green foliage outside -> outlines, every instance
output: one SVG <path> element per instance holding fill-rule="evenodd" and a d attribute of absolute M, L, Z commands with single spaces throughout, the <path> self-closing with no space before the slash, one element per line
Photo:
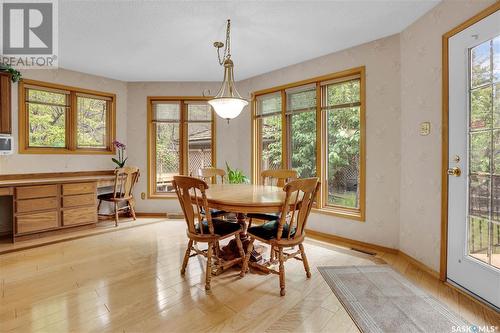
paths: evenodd
<path fill-rule="evenodd" d="M 327 138 L 328 142 L 327 151 L 328 162 L 327 166 L 328 177 L 329 203 L 349 207 L 358 207 L 357 181 L 346 182 L 349 173 L 358 172 L 359 168 L 358 164 L 360 140 L 360 127 L 359 106 L 340 108 L 329 108 L 327 112 Z M 293 169 L 297 170 L 299 177 L 310 177 L 316 175 L 316 114 L 314 110 L 316 101 L 311 101 L 311 96 L 307 94 L 296 94 L 294 101 L 288 104 L 297 105 L 296 109 L 313 107 L 311 111 L 293 113 L 287 116 L 288 128 L 291 145 L 289 160 Z M 279 168 L 281 164 L 281 115 L 263 117 L 261 121 L 263 148 L 262 156 L 263 162 L 262 168 Z M 331 107 L 359 102 L 360 90 L 359 81 L 356 80 L 329 86 L 326 90 L 326 96 L 327 106 Z M 279 110 L 282 103 L 275 102 L 274 108 Z"/>
<path fill-rule="evenodd" d="M 66 95 L 63 94 L 32 89 L 28 89 L 28 101 L 27 105 L 28 109 L 29 125 L 29 146 L 34 147 L 51 147 L 60 148 L 66 146 L 66 112 L 68 104 Z"/>

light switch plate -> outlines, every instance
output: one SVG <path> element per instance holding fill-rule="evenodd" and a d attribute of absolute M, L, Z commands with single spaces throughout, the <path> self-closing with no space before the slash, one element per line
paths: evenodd
<path fill-rule="evenodd" d="M 431 128 L 431 123 L 429 122 L 422 122 L 420 125 L 420 135 L 422 136 L 426 136 L 430 134 Z"/>

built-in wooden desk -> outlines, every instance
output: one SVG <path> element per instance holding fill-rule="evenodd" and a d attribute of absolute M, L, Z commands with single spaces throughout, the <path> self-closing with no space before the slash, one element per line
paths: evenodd
<path fill-rule="evenodd" d="M 12 208 L 10 215 L 12 228 L 8 231 L 12 236 L 13 241 L 29 238 L 38 237 L 44 234 L 69 231 L 69 229 L 80 229 L 94 226 L 97 222 L 97 195 L 101 193 L 99 189 L 111 191 L 114 184 L 114 178 L 113 171 L 45 174 L 15 175 L 8 175 L 0 176 L 0 196 L 10 196 Z M 5 203 L 2 205 L 9 205 L 9 202 Z M 6 213 L 2 217 L 6 219 Z M 4 227 L 7 222 L 3 221 Z"/>

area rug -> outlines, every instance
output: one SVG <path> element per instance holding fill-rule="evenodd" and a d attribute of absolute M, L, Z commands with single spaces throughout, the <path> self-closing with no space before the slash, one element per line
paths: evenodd
<path fill-rule="evenodd" d="M 406 279 L 387 265 L 318 267 L 321 274 L 347 311 L 360 330 L 365 333 L 380 332 L 456 332 L 471 326 L 468 322 L 448 309 L 445 305 L 435 299 Z"/>

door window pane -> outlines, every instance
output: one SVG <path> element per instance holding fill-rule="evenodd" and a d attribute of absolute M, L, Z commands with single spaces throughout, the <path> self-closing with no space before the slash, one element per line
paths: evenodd
<path fill-rule="evenodd" d="M 500 231 L 499 226 L 500 202 L 500 131 L 499 127 L 500 123 L 500 103 L 498 94 L 500 89 L 498 84 L 500 48 L 498 36 L 493 40 L 487 41 L 470 50 L 471 75 L 470 80 L 471 84 L 470 97 L 470 117 L 471 121 L 469 133 L 469 210 L 467 235 L 468 241 L 468 251 L 469 255 L 488 264 L 500 268 Z"/>
<path fill-rule="evenodd" d="M 471 87 L 474 88 L 481 85 L 485 84 L 491 80 L 491 71 L 490 48 L 490 41 L 484 43 L 477 46 L 471 50 Z"/>
<path fill-rule="evenodd" d="M 79 97 L 77 99 L 77 144 L 78 148 L 106 148 L 107 144 L 106 136 L 108 108 L 108 103 L 106 100 L 87 97 Z"/>
<path fill-rule="evenodd" d="M 490 128 L 492 124 L 492 86 L 486 86 L 486 87 L 474 89 L 471 93 L 471 113 L 470 126 L 472 130 L 487 128 Z"/>
<path fill-rule="evenodd" d="M 494 82 L 500 82 L 500 36 L 499 36 L 495 38 L 494 37 L 492 46 L 493 50 L 493 68 L 494 74 L 493 76 Z"/>
<path fill-rule="evenodd" d="M 470 173 L 485 172 L 490 172 L 490 168 L 491 138 L 492 134 L 491 131 L 484 131 L 480 132 L 471 132 L 470 137 Z"/>

